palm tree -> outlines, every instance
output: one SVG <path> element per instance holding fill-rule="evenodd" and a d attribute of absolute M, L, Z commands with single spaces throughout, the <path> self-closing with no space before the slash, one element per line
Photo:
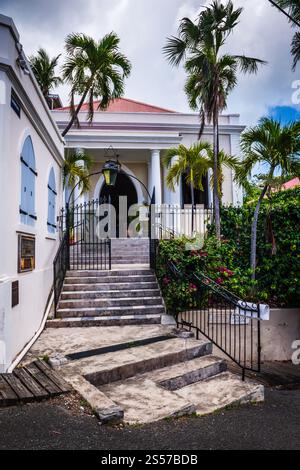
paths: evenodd
<path fill-rule="evenodd" d="M 210 144 L 206 142 L 199 142 L 188 148 L 182 145 L 168 149 L 163 158 L 163 163 L 168 170 L 166 181 L 167 186 L 173 191 L 175 190 L 175 184 L 179 184 L 182 175 L 185 175 L 186 181 L 190 186 L 192 207 L 195 205 L 194 194 L 194 189 L 198 189 L 203 190 L 202 179 L 207 173 L 209 168 L 209 161 L 206 156 L 211 148 Z"/>
<path fill-rule="evenodd" d="M 60 54 L 58 56 L 51 58 L 44 48 L 40 48 L 37 52 L 36 56 L 33 55 L 29 57 L 29 62 L 36 79 L 45 98 L 50 108 L 51 104 L 49 97 L 50 91 L 55 87 L 64 82 L 59 76 L 55 75 L 55 69 L 57 65 Z"/>
<path fill-rule="evenodd" d="M 124 94 L 124 78 L 129 76 L 131 69 L 131 65 L 128 59 L 120 52 L 119 47 L 120 39 L 115 33 L 111 32 L 97 42 L 92 38 L 84 34 L 79 34 L 73 33 L 67 36 L 66 43 L 67 58 L 63 66 L 63 76 L 67 83 L 71 84 L 70 101 L 70 107 L 71 117 L 70 121 L 62 133 L 64 137 L 75 122 L 79 125 L 78 114 L 87 96 L 89 109 L 88 114 L 88 121 L 93 121 L 94 109 L 93 102 L 94 98 L 100 99 L 98 109 L 105 109 L 109 104 L 111 100 L 118 98 Z M 76 107 L 74 101 L 75 93 L 81 96 L 79 103 Z"/>
<path fill-rule="evenodd" d="M 63 168 L 63 187 L 72 190 L 78 182 L 78 186 L 80 193 L 80 195 L 84 193 L 89 191 L 90 187 L 90 182 L 88 177 L 90 173 L 91 167 L 93 162 L 90 156 L 81 151 L 67 151 L 65 157 Z"/>
<path fill-rule="evenodd" d="M 289 19 L 293 26 L 297 26 L 300 27 L 300 4 L 299 0 L 269 0 L 272 5 L 276 7 L 285 14 Z M 297 64 L 300 59 L 300 32 L 296 32 L 294 35 L 291 46 L 291 52 L 294 58 L 293 63 L 292 69 L 295 71 Z"/>
<path fill-rule="evenodd" d="M 300 176 L 300 121 L 282 127 L 279 122 L 269 118 L 262 118 L 257 126 L 248 129 L 242 134 L 241 147 L 245 157 L 236 171 L 236 178 L 240 184 L 248 184 L 248 179 L 251 175 L 252 171 L 257 164 L 267 166 L 268 170 L 263 178 L 263 182 L 260 193 L 254 212 L 251 230 L 251 245 L 250 264 L 252 271 L 252 279 L 255 279 L 257 230 L 258 219 L 261 203 L 273 182 L 274 175 L 281 176 L 292 174 L 296 176 Z"/>
<path fill-rule="evenodd" d="M 258 65 L 266 62 L 255 58 L 238 55 L 221 54 L 221 49 L 229 35 L 237 24 L 242 11 L 241 8 L 234 10 L 232 1 L 228 1 L 225 6 L 219 1 L 214 1 L 210 6 L 201 11 L 195 23 L 188 18 L 182 18 L 179 29 L 179 37 L 169 37 L 164 52 L 171 65 L 177 66 L 185 60 L 185 69 L 188 75 L 185 89 L 192 109 L 199 109 L 201 122 L 199 138 L 203 131 L 206 120 L 213 125 L 214 169 L 213 167 L 214 183 L 213 197 L 214 201 L 214 212 L 217 236 L 219 239 L 221 234 L 220 219 L 220 203 L 218 191 L 218 165 L 219 145 L 219 113 L 226 108 L 228 95 L 237 84 L 237 75 L 239 71 L 243 73 L 257 73 Z"/>
<path fill-rule="evenodd" d="M 186 182 L 190 185 L 192 206 L 194 206 L 194 189 L 198 189 L 203 191 L 203 177 L 207 175 L 208 171 L 214 167 L 214 154 L 212 145 L 207 142 L 202 142 L 200 141 L 188 148 L 183 145 L 169 149 L 163 158 L 163 162 L 168 170 L 166 181 L 168 187 L 174 192 L 175 184 L 178 184 L 182 175 L 186 177 Z M 223 151 L 219 152 L 217 176 L 218 182 L 218 193 L 220 198 L 222 194 L 223 172 L 223 166 L 235 170 L 238 166 L 239 162 L 237 158 L 229 155 Z"/>

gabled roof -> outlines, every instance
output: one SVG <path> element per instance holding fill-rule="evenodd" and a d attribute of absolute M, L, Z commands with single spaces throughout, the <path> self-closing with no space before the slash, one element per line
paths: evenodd
<path fill-rule="evenodd" d="M 174 111 L 141 102 L 129 99 L 123 98 L 119 98 L 112 101 L 104 112 L 121 113 L 177 113 Z M 88 103 L 84 103 L 81 108 L 80 112 L 86 112 L 88 109 Z M 71 107 L 63 107 L 61 108 L 56 108 L 55 111 L 68 111 Z M 94 104 L 94 110 L 98 112 L 98 108 L 100 101 L 94 101 L 93 106 Z"/>

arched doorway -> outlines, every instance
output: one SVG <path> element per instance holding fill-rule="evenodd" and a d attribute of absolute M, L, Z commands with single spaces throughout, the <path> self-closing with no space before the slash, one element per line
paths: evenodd
<path fill-rule="evenodd" d="M 117 176 L 116 182 L 113 187 L 103 184 L 99 196 L 99 201 L 100 201 L 112 204 L 114 206 L 116 213 L 116 230 L 117 238 L 119 235 L 119 196 L 126 196 L 127 200 L 127 215 L 129 207 L 134 204 L 138 203 L 138 197 L 136 189 L 131 179 L 125 172 L 121 171 Z"/>

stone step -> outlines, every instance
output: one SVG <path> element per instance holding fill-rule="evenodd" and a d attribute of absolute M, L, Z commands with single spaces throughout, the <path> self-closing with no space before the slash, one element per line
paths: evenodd
<path fill-rule="evenodd" d="M 176 364 L 170 367 L 161 369 L 147 374 L 143 377 L 154 381 L 163 387 L 171 391 L 177 390 L 191 384 L 195 383 L 224 372 L 227 370 L 227 364 L 224 359 L 211 355 L 206 355 L 208 356 L 198 357 L 184 363 Z"/>
<path fill-rule="evenodd" d="M 161 314 L 143 314 L 141 315 L 116 315 L 112 316 L 88 317 L 72 317 L 61 319 L 48 320 L 46 323 L 46 328 L 62 328 L 75 327 L 73 328 L 82 327 L 97 327 L 101 326 L 106 327 L 120 326 L 131 325 L 138 325 L 161 324 Z"/>
<path fill-rule="evenodd" d="M 208 379 L 202 382 L 192 384 L 175 391 L 175 393 L 182 398 L 189 399 L 195 405 L 197 414 L 204 415 L 234 404 L 239 404 L 253 402 L 259 402 L 264 400 L 264 387 L 261 385 L 248 380 L 242 381 L 240 376 L 227 372 L 225 372 L 214 377 Z"/>
<path fill-rule="evenodd" d="M 102 298 L 111 299 L 125 298 L 132 297 L 136 298 L 151 297 L 158 297 L 161 295 L 159 289 L 143 289 L 131 290 L 122 290 L 88 291 L 76 291 L 62 292 L 61 296 L 61 300 L 86 299 L 104 299 Z"/>
<path fill-rule="evenodd" d="M 195 412 L 196 408 L 192 400 L 192 396 L 184 397 L 185 401 L 176 402 L 178 395 L 170 392 L 175 390 L 216 375 L 226 370 L 226 361 L 208 354 L 196 358 L 132 377 L 125 380 L 111 383 L 98 387 L 101 392 L 123 410 L 124 416 L 124 421 L 128 423 L 143 423 L 150 422 L 169 417 L 181 416 Z"/>
<path fill-rule="evenodd" d="M 96 290 L 100 292 L 110 290 L 128 290 L 135 289 L 133 290 L 140 289 L 157 289 L 158 287 L 157 281 L 143 282 L 119 282 L 118 284 L 102 282 L 98 283 L 90 283 L 64 284 L 63 288 L 63 292 L 78 291 L 87 291 Z"/>
<path fill-rule="evenodd" d="M 140 254 L 136 253 L 132 252 L 134 253 L 130 253 L 125 256 L 120 256 L 116 255 L 111 257 L 111 261 L 115 263 L 117 261 L 122 261 L 131 260 L 131 263 L 134 264 L 134 263 L 139 264 L 137 263 L 141 264 L 148 261 L 150 257 L 148 254 Z"/>
<path fill-rule="evenodd" d="M 190 415 L 195 413 L 195 407 L 188 398 L 182 398 L 156 384 L 152 380 L 139 381 L 128 379 L 119 386 L 110 385 L 109 387 L 99 388 L 99 390 L 123 412 L 123 421 L 128 424 L 137 424 L 148 423 L 164 419 L 173 418 Z"/>
<path fill-rule="evenodd" d="M 126 265 L 135 264 L 145 264 L 149 266 L 149 258 L 138 258 L 140 259 L 133 258 L 119 259 L 117 258 L 112 260 L 112 265 L 116 264 L 120 265 L 122 264 Z"/>
<path fill-rule="evenodd" d="M 102 276 L 82 277 L 77 277 L 73 276 L 65 278 L 64 284 L 83 284 L 108 283 L 112 283 L 116 284 L 121 283 L 126 281 L 128 283 L 133 282 L 131 283 L 138 282 L 155 282 L 156 278 L 153 274 L 141 275 L 123 275 L 111 276 L 110 273 Z"/>
<path fill-rule="evenodd" d="M 116 239 L 111 239 L 111 243 L 112 247 L 125 246 L 137 246 L 148 245 L 149 243 L 149 238 L 118 238 Z"/>
<path fill-rule="evenodd" d="M 126 269 L 122 270 L 112 270 L 108 271 L 90 270 L 73 270 L 67 271 L 66 276 L 67 277 L 100 277 L 107 276 L 109 272 L 110 277 L 111 276 L 134 275 L 153 275 L 153 271 L 149 269 L 135 269 L 131 270 L 129 269 Z"/>
<path fill-rule="evenodd" d="M 190 338 L 187 340 L 180 338 L 171 338 L 162 341 L 141 346 L 134 347 L 134 341 L 132 346 L 121 351 L 113 352 L 76 360 L 64 365 L 64 371 L 73 370 L 75 366 L 80 370 L 82 375 L 94 385 L 100 386 L 126 379 L 135 375 L 148 372 L 167 367 L 202 356 L 211 354 L 212 350 L 212 343 L 206 340 L 197 340 Z"/>
<path fill-rule="evenodd" d="M 124 414 L 124 421 L 130 424 L 151 422 L 170 417 L 179 416 L 193 412 L 202 415 L 210 413 L 230 405 L 252 402 L 258 402 L 263 400 L 263 386 L 247 381 L 243 382 L 240 377 L 226 371 L 226 362 L 211 355 L 208 355 L 139 375 L 120 381 L 98 386 L 99 390 L 122 410 Z M 177 397 L 185 400 L 178 411 Z M 161 392 L 167 389 L 168 393 Z"/>
<path fill-rule="evenodd" d="M 64 318 L 76 317 L 80 317 L 111 316 L 118 315 L 116 316 L 129 315 L 161 314 L 165 313 L 164 305 L 160 304 L 147 306 L 143 305 L 136 305 L 128 307 L 121 307 L 107 307 L 99 308 L 101 307 L 65 308 L 59 308 L 57 311 L 57 317 Z"/>
<path fill-rule="evenodd" d="M 100 264 L 102 258 L 100 252 L 97 256 L 97 252 L 75 252 L 70 254 L 70 260 L 87 260 L 91 262 L 94 260 L 96 264 L 97 260 Z M 149 250 L 144 251 L 136 249 L 131 249 L 133 250 L 122 251 L 118 252 L 118 251 L 111 253 L 111 258 L 127 258 L 132 256 L 137 257 L 149 257 Z M 107 261 L 108 260 L 108 256 L 106 256 Z"/>
<path fill-rule="evenodd" d="M 97 308 L 116 307 L 129 306 L 129 307 L 138 305 L 140 306 L 161 305 L 162 301 L 160 296 L 156 297 L 142 297 L 108 298 L 102 297 L 95 299 L 84 299 L 86 298 L 74 299 L 60 300 L 58 308 L 59 310 L 64 309 L 75 309 L 79 307 L 82 308 Z"/>

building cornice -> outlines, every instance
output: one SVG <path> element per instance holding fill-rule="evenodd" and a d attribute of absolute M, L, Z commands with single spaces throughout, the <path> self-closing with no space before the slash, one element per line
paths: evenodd
<path fill-rule="evenodd" d="M 141 135 L 127 135 L 105 134 L 79 134 L 69 133 L 66 137 L 66 143 L 68 147 L 74 147 L 97 148 L 101 147 L 105 148 L 109 145 L 113 144 L 122 145 L 126 145 L 130 144 L 133 149 L 135 144 L 137 148 L 149 148 L 154 145 L 163 148 L 168 148 L 171 146 L 175 146 L 181 143 L 182 138 L 179 134 L 175 135 L 149 135 L 145 134 Z"/>
<path fill-rule="evenodd" d="M 85 123 L 81 123 L 79 128 L 77 129 L 73 127 L 68 135 L 66 135 L 66 140 L 69 140 L 70 136 L 78 135 L 82 136 L 86 135 L 88 137 L 89 133 L 103 131 L 143 132 L 172 132 L 180 134 L 198 134 L 199 130 L 200 124 L 168 123 L 150 123 L 136 122 L 132 123 L 116 122 L 94 122 L 91 124 Z M 219 130 L 220 134 L 240 134 L 245 128 L 245 126 L 234 124 L 219 124 Z M 213 125 L 206 125 L 202 134 L 213 135 Z M 59 128 L 64 128 L 67 123 L 66 121 L 58 121 Z"/>

